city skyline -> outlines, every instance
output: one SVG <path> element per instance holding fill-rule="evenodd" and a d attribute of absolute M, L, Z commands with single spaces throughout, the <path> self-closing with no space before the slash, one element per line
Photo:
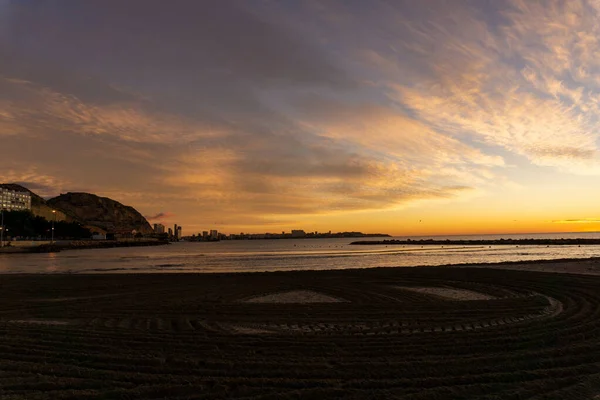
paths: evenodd
<path fill-rule="evenodd" d="M 189 234 L 209 228 L 225 232 L 279 232 L 300 227 L 309 231 L 346 231 L 379 232 L 394 235 L 431 235 L 599 231 L 600 165 L 600 63 L 594 55 L 600 51 L 600 5 L 592 0 L 552 1 L 319 1 L 299 2 L 227 1 L 211 2 L 140 0 L 93 0 L 84 2 L 0 0 L 0 165 L 4 182 L 18 182 L 47 198 L 68 190 L 95 193 L 135 207 L 153 224 L 182 223 Z"/>

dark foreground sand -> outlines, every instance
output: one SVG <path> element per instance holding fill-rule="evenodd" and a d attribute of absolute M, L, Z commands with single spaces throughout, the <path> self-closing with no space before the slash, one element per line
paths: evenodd
<path fill-rule="evenodd" d="M 600 395 L 600 279 L 596 260 L 467 267 L 382 268 L 378 269 L 235 274 L 57 275 L 0 275 L 0 399 L 195 399 L 235 398 L 254 399 L 342 398 L 419 399 L 590 399 Z"/>

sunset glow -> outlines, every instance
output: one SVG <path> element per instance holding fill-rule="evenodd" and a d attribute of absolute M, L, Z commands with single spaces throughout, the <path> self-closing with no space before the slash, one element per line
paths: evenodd
<path fill-rule="evenodd" d="M 21 183 L 44 197 L 70 191 L 93 192 L 135 207 L 153 222 L 184 225 L 186 235 L 213 228 L 223 232 L 346 231 L 380 232 L 395 235 L 420 235 L 600 231 L 600 2 L 590 0 L 548 1 L 509 0 L 493 1 L 167 1 L 151 0 L 34 1 L 0 0 L 0 181 Z"/>

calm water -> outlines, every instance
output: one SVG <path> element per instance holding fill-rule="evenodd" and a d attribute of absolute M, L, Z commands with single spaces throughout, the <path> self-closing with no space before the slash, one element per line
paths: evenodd
<path fill-rule="evenodd" d="M 66 251 L 54 254 L 26 254 L 0 255 L 0 273 L 79 273 L 126 272 L 145 273 L 176 272 L 240 272 L 255 271 L 339 269 L 377 267 L 431 266 L 435 265 L 547 259 L 600 257 L 600 246 L 458 246 L 352 246 L 348 244 L 357 239 L 300 239 L 291 240 L 226 241 L 211 243 L 177 243 L 166 246 Z M 562 233 L 558 234 L 501 235 L 434 237 L 440 239 L 557 238 L 600 238 L 600 233 Z M 417 240 L 430 237 L 410 237 Z"/>

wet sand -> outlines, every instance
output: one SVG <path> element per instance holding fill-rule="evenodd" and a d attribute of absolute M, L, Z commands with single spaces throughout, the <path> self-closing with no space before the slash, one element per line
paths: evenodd
<path fill-rule="evenodd" d="M 521 262 L 489 263 L 491 264 L 469 264 L 457 265 L 454 267 L 483 268 L 487 268 L 511 270 L 529 271 L 576 274 L 591 275 L 600 275 L 600 258 L 591 258 L 587 259 L 573 259 L 551 260 L 541 260 Z"/>

